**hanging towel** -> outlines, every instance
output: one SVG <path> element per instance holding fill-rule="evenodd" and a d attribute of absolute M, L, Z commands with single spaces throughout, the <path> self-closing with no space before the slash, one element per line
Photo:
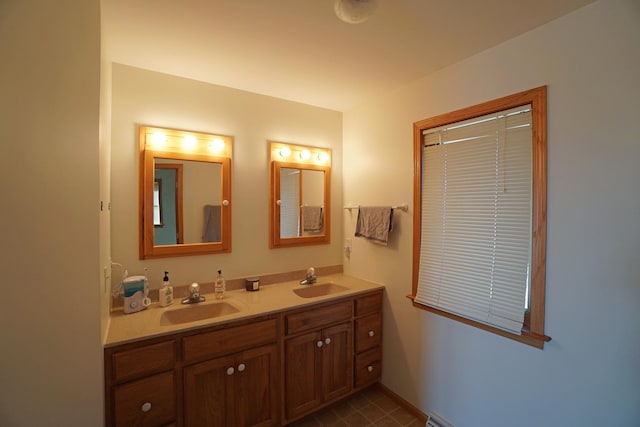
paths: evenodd
<path fill-rule="evenodd" d="M 312 232 L 317 233 L 322 231 L 323 225 L 323 211 L 322 207 L 318 206 L 302 206 L 302 214 L 303 230 L 306 232 Z"/>
<path fill-rule="evenodd" d="M 221 242 L 221 205 L 204 205 L 204 223 L 202 237 L 202 242 Z"/>
<path fill-rule="evenodd" d="M 393 208 L 389 207 L 359 207 L 355 231 L 355 236 L 365 238 L 379 244 L 387 245 L 388 241 L 389 233 L 392 229 Z"/>

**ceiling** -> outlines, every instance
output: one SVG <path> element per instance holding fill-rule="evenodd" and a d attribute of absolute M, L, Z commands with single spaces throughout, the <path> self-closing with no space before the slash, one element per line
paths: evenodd
<path fill-rule="evenodd" d="M 392 90 L 539 26 L 595 0 L 382 0 L 375 14 L 366 23 L 348 24 L 336 19 L 331 0 L 102 0 L 103 52 L 106 60 L 340 111 L 347 111 L 370 97 Z"/>

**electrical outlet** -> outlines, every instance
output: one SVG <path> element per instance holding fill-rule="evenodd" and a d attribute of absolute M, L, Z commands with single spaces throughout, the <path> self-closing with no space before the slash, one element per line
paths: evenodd
<path fill-rule="evenodd" d="M 104 285 L 103 292 L 106 294 L 109 288 L 109 286 L 111 275 L 111 267 L 110 265 L 106 266 L 106 264 L 103 268 L 103 273 Z"/>
<path fill-rule="evenodd" d="M 350 255 L 352 251 L 352 239 L 350 238 L 349 238 L 345 239 L 344 249 L 345 255 L 348 258 L 350 258 Z"/>

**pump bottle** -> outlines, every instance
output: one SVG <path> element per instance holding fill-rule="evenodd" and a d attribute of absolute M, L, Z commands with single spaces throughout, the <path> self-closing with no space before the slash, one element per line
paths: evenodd
<path fill-rule="evenodd" d="M 165 271 L 164 274 L 163 283 L 161 288 L 159 292 L 159 298 L 160 306 L 165 307 L 169 305 L 173 302 L 173 289 L 169 282 L 168 272 Z"/>
<path fill-rule="evenodd" d="M 214 290 L 216 299 L 223 299 L 225 294 L 226 288 L 226 283 L 224 278 L 222 275 L 222 270 L 218 270 L 218 275 L 215 281 Z"/>

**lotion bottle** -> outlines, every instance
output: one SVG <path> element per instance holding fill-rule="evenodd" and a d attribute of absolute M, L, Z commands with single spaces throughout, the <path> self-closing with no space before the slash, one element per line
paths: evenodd
<path fill-rule="evenodd" d="M 218 275 L 215 281 L 214 290 L 216 299 L 223 299 L 225 294 L 226 288 L 226 283 L 224 278 L 222 275 L 222 270 L 218 270 Z"/>
<path fill-rule="evenodd" d="M 159 298 L 160 306 L 165 307 L 170 305 L 173 301 L 173 289 L 169 282 L 168 272 L 165 271 L 165 273 L 162 286 L 159 292 Z"/>

